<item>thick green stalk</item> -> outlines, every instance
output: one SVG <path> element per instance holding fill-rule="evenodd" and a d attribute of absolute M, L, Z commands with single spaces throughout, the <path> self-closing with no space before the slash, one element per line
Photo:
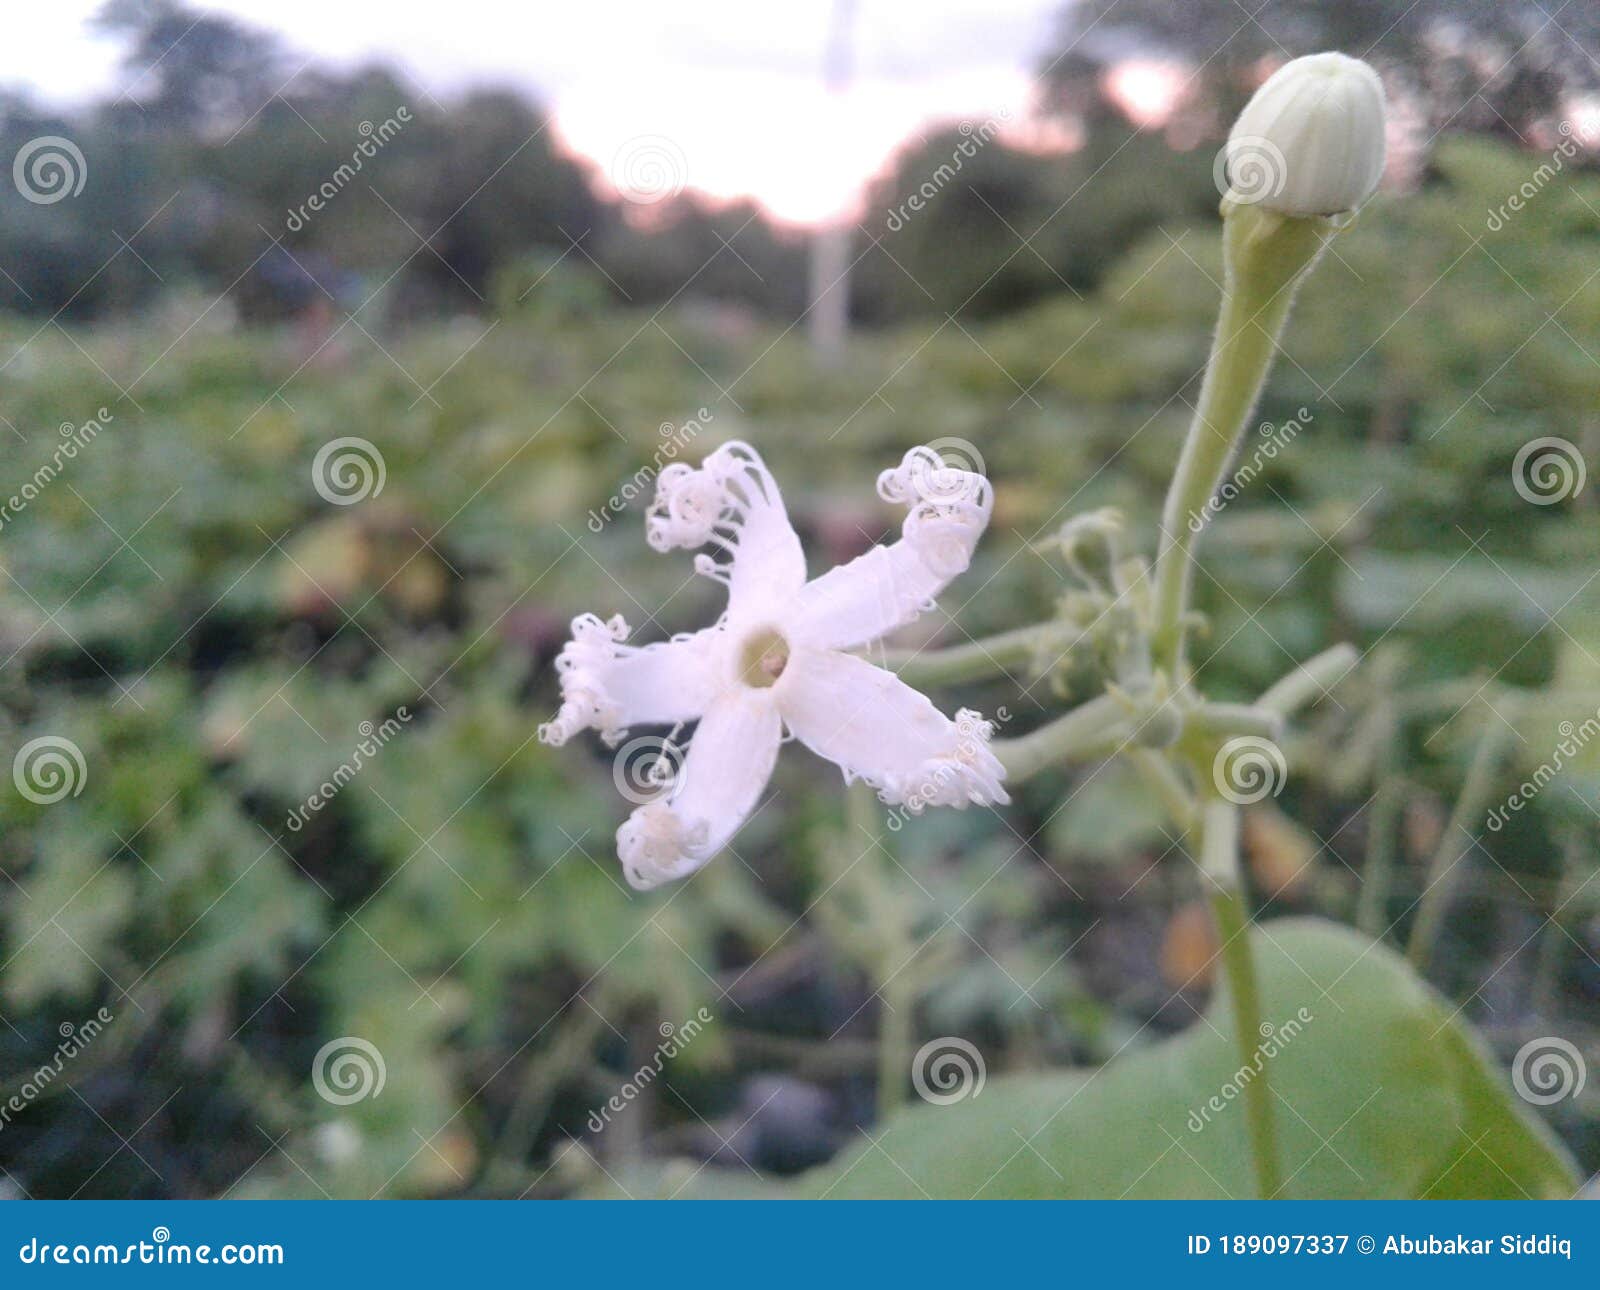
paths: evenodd
<path fill-rule="evenodd" d="M 1192 546 L 1208 520 L 1207 508 L 1242 437 L 1269 370 L 1299 282 L 1316 260 L 1331 229 L 1326 219 L 1285 217 L 1251 205 L 1224 205 L 1225 281 L 1220 315 L 1196 410 L 1166 498 L 1155 578 L 1154 661 L 1176 679 L 1182 667 L 1184 630 L 1192 580 Z"/>
<path fill-rule="evenodd" d="M 1221 799 L 1210 799 L 1203 806 L 1199 824 L 1201 868 L 1213 883 L 1210 902 L 1215 919 L 1240 1068 L 1250 1067 L 1253 1076 L 1242 1085 L 1253 1168 L 1259 1198 L 1274 1199 L 1282 1187 L 1268 1073 L 1258 1051 L 1263 1019 L 1258 982 L 1249 934 L 1250 922 L 1242 891 L 1238 853 L 1238 807 Z"/>

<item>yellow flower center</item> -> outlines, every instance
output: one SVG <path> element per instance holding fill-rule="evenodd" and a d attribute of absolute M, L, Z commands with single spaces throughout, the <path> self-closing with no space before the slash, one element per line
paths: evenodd
<path fill-rule="evenodd" d="M 778 631 L 766 627 L 745 640 L 740 656 L 738 672 L 741 682 L 753 688 L 768 688 L 775 684 L 786 668 L 790 654 L 788 642 Z"/>

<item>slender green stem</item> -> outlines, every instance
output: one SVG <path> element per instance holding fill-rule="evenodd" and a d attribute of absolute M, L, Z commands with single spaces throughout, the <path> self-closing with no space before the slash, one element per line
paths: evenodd
<path fill-rule="evenodd" d="M 1562 831 L 1559 869 L 1555 889 L 1549 898 L 1549 906 L 1536 955 L 1531 994 L 1535 1009 L 1546 1016 L 1552 1015 L 1558 1006 L 1561 959 L 1570 944 L 1582 944 L 1567 927 L 1566 908 L 1581 888 L 1576 876 L 1584 856 L 1584 844 L 1578 831 L 1570 827 Z"/>
<path fill-rule="evenodd" d="M 1125 729 L 1128 714 L 1124 703 L 1109 695 L 1103 694 L 1025 736 L 995 741 L 990 748 L 1006 770 L 1008 783 L 1020 782 L 1054 764 L 1104 753 L 1116 748 L 1116 735 Z"/>
<path fill-rule="evenodd" d="M 1147 748 L 1137 747 L 1131 749 L 1125 754 L 1160 798 L 1173 823 L 1179 830 L 1187 832 L 1193 828 L 1198 807 L 1193 795 L 1176 768 L 1172 758 L 1165 753 Z"/>
<path fill-rule="evenodd" d="M 1282 736 L 1284 721 L 1280 715 L 1259 705 L 1216 703 L 1205 703 L 1190 712 L 1186 724 L 1187 729 L 1215 739 L 1225 739 L 1240 735 L 1253 735 L 1275 740 Z"/>
<path fill-rule="evenodd" d="M 1443 712 L 1453 714 L 1480 701 L 1500 711 L 1504 703 L 1518 703 L 1529 694 L 1525 689 L 1484 680 L 1480 675 L 1454 681 L 1415 686 L 1395 699 L 1407 717 L 1427 716 Z M 1552 707 L 1596 709 L 1600 702 L 1600 688 L 1546 687 L 1538 691 L 1539 700 Z"/>
<path fill-rule="evenodd" d="M 1398 830 L 1408 788 L 1399 768 L 1401 727 L 1386 669 L 1380 669 L 1378 704 L 1379 734 L 1374 759 L 1375 790 L 1367 826 L 1366 858 L 1361 875 L 1361 889 L 1355 916 L 1356 926 L 1375 940 L 1383 938 L 1388 929 L 1388 910 L 1398 845 Z"/>
<path fill-rule="evenodd" d="M 1048 661 L 1066 654 L 1082 639 L 1083 633 L 1076 625 L 1060 620 L 1026 626 L 957 646 L 933 650 L 889 650 L 882 658 L 883 665 L 917 688 L 983 679 L 1001 675 L 1014 668 L 1032 668 L 1041 657 Z"/>
<path fill-rule="evenodd" d="M 1386 930 L 1388 903 L 1392 888 L 1398 839 L 1397 832 L 1405 798 L 1405 781 L 1388 767 L 1380 772 L 1380 780 L 1369 815 L 1367 857 L 1362 872 L 1362 886 L 1355 917 L 1356 927 L 1374 939 L 1382 939 Z"/>
<path fill-rule="evenodd" d="M 1287 218 L 1252 206 L 1225 207 L 1224 230 L 1225 281 L 1220 315 L 1196 410 L 1166 498 L 1155 578 L 1154 662 L 1176 678 L 1181 673 L 1185 629 L 1192 579 L 1192 543 L 1208 522 L 1208 507 L 1236 448 L 1268 374 L 1298 284 L 1323 248 L 1327 226 L 1324 220 Z"/>
<path fill-rule="evenodd" d="M 883 884 L 875 864 L 859 868 L 852 862 L 841 870 L 837 882 L 854 873 L 862 885 L 858 924 L 843 919 L 835 931 L 849 939 L 863 969 L 870 973 L 880 1002 L 877 1042 L 877 1107 L 880 1120 L 890 1115 L 904 1102 L 914 1035 L 914 1006 L 923 984 L 923 966 L 917 961 L 922 948 L 912 933 L 910 912 L 903 894 Z M 881 817 L 874 795 L 865 785 L 857 784 L 847 793 L 846 817 L 852 839 L 845 851 L 855 855 L 860 835 L 874 840 L 887 855 L 894 842 L 880 830 Z"/>
<path fill-rule="evenodd" d="M 1286 218 L 1257 207 L 1223 204 L 1225 280 L 1219 320 L 1195 412 L 1166 497 L 1153 587 L 1152 662 L 1177 688 L 1186 685 L 1184 651 L 1192 583 L 1193 544 L 1209 520 L 1210 505 L 1260 395 L 1298 285 L 1324 248 L 1327 220 Z M 1257 1188 L 1262 1198 L 1276 1197 L 1281 1185 L 1270 1091 L 1265 1070 L 1256 1070 L 1261 1006 L 1239 869 L 1237 806 L 1209 797 L 1200 810 L 1197 842 L 1202 865 L 1213 884 L 1212 900 L 1241 1064 L 1257 1071 L 1245 1088 L 1245 1106 Z M 1286 713 L 1278 705 L 1297 706 L 1306 684 L 1293 678 L 1268 691 L 1274 701 L 1250 709 L 1228 704 L 1200 708 L 1190 720 L 1203 743 L 1207 724 L 1219 727 L 1213 734 L 1258 727 L 1275 735 Z M 1206 783 L 1205 767 L 1197 767 L 1196 781 Z"/>
<path fill-rule="evenodd" d="M 1286 719 L 1304 706 L 1320 698 L 1356 666 L 1360 656 L 1353 645 L 1342 643 L 1321 652 L 1283 677 L 1260 696 L 1255 707 L 1274 712 Z"/>
<path fill-rule="evenodd" d="M 1275 1199 L 1282 1186 L 1268 1072 L 1257 1056 L 1263 1017 L 1250 933 L 1250 919 L 1241 888 L 1238 854 L 1238 807 L 1221 799 L 1211 799 L 1204 804 L 1199 824 L 1201 867 L 1213 884 L 1210 900 L 1219 938 L 1220 954 L 1232 1016 L 1236 1048 L 1241 1068 L 1250 1067 L 1254 1076 L 1244 1084 L 1244 1101 L 1254 1174 L 1260 1199 Z"/>
<path fill-rule="evenodd" d="M 516 1177 L 548 1114 L 549 1107 L 561 1084 L 588 1059 L 603 1028 L 608 1025 L 604 1016 L 616 1007 L 616 993 L 603 980 L 597 983 L 583 1009 L 571 1009 L 556 1022 L 546 1049 L 529 1062 L 525 1078 L 512 1103 L 506 1122 L 492 1147 L 478 1188 L 489 1193 Z"/>
<path fill-rule="evenodd" d="M 1500 756 L 1513 731 L 1497 716 L 1484 730 L 1443 835 L 1431 859 L 1425 886 L 1407 947 L 1407 955 L 1418 973 L 1425 975 L 1446 912 L 1458 884 L 1460 865 L 1474 842 L 1476 831 L 1474 825 L 1486 810 Z"/>
<path fill-rule="evenodd" d="M 881 1001 L 878 1044 L 877 1109 L 879 1121 L 885 1120 L 904 1103 L 906 1082 L 912 1064 L 913 1016 L 914 998 L 892 978 L 878 987 Z"/>

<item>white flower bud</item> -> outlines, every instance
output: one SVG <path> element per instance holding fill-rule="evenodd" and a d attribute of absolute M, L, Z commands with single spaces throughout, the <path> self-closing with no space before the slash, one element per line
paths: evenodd
<path fill-rule="evenodd" d="M 1229 200 L 1299 217 L 1333 215 L 1355 210 L 1375 192 L 1385 165 L 1385 101 L 1381 80 L 1367 63 L 1333 51 L 1293 59 L 1275 72 L 1254 94 L 1236 120 L 1217 166 L 1219 182 Z"/>

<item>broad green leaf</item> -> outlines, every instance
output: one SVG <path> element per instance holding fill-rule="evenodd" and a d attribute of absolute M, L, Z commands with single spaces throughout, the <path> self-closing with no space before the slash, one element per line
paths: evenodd
<path fill-rule="evenodd" d="M 1262 1059 L 1277 1116 L 1285 1197 L 1515 1198 L 1571 1196 L 1578 1185 L 1573 1166 L 1549 1133 L 1513 1096 L 1483 1048 L 1450 1007 L 1390 951 L 1330 922 L 1296 919 L 1267 923 L 1254 931 L 1266 1015 L 1276 1032 L 1275 1054 Z M 1242 1097 L 1228 1095 L 1241 1065 L 1231 1042 L 1226 1001 L 1217 1000 L 1206 1017 L 1180 1036 L 1118 1059 L 1097 1070 L 990 1078 L 977 1095 L 949 1105 L 915 1105 L 893 1117 L 873 1141 L 803 1179 L 802 1194 L 837 1197 L 1247 1197 L 1253 1191 Z"/>

